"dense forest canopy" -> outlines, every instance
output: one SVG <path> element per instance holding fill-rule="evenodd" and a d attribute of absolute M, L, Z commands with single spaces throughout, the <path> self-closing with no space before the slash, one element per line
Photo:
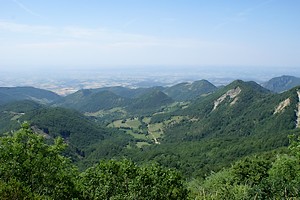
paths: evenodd
<path fill-rule="evenodd" d="M 299 86 L 280 93 L 274 93 L 253 82 L 235 81 L 225 87 L 215 88 L 205 80 L 193 83 L 183 83 L 167 88 L 162 87 L 130 89 L 121 87 L 113 87 L 79 91 L 66 97 L 58 97 L 44 91 L 25 88 L 17 88 L 18 95 L 24 92 L 24 99 L 15 98 L 12 92 L 10 100 L 0 106 L 0 116 L 1 150 L 0 192 L 3 199 L 41 198 L 60 199 L 78 198 L 83 199 L 109 198 L 116 199 L 235 199 L 247 199 L 258 198 L 262 199 L 291 198 L 299 196 L 299 174 L 298 137 L 300 133 L 300 90 Z M 22 128 L 18 130 L 23 122 Z"/>

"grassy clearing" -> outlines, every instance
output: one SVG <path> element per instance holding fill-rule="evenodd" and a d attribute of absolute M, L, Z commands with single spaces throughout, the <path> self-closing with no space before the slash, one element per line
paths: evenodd
<path fill-rule="evenodd" d="M 136 118 L 132 120 L 128 120 L 127 118 L 126 122 L 126 126 L 127 125 L 132 128 L 138 130 L 141 125 L 142 125 L 140 121 Z"/>
<path fill-rule="evenodd" d="M 118 120 L 114 121 L 108 125 L 108 127 L 119 128 L 121 127 L 122 121 L 123 120 Z"/>
<path fill-rule="evenodd" d="M 147 146 L 152 145 L 150 143 L 146 142 L 137 142 L 136 145 L 138 148 L 142 148 L 143 146 Z"/>
<path fill-rule="evenodd" d="M 113 108 L 109 110 L 100 110 L 96 112 L 91 113 L 87 112 L 83 115 L 89 116 L 96 117 L 103 117 L 107 115 L 114 115 L 112 114 L 116 115 L 117 114 L 122 116 L 126 116 L 127 112 L 121 107 L 115 107 L 117 108 Z"/>
<path fill-rule="evenodd" d="M 177 110 L 187 108 L 189 106 L 189 102 L 175 102 L 163 108 L 161 112 L 156 113 L 153 115 L 168 113 L 173 112 Z"/>
<path fill-rule="evenodd" d="M 141 124 L 141 122 L 136 118 L 134 119 L 118 120 L 114 121 L 110 124 L 107 126 L 110 127 L 120 128 L 125 127 L 130 128 L 134 130 L 140 131 L 139 128 Z"/>
<path fill-rule="evenodd" d="M 149 140 L 149 139 L 145 134 L 141 134 L 135 133 L 132 131 L 128 131 L 126 132 L 134 137 L 134 138 L 139 139 L 145 140 Z"/>
<path fill-rule="evenodd" d="M 148 126 L 148 130 L 151 132 L 161 132 L 163 128 L 163 123 L 157 123 L 153 124 L 149 124 Z"/>
<path fill-rule="evenodd" d="M 11 119 L 12 121 L 17 120 L 22 116 L 25 115 L 21 113 L 19 114 L 14 115 Z"/>
<path fill-rule="evenodd" d="M 164 132 L 151 132 L 152 137 L 155 137 L 157 139 L 161 138 L 163 133 Z"/>
<path fill-rule="evenodd" d="M 159 123 L 156 123 L 150 124 L 151 120 L 151 117 L 144 117 L 141 122 L 139 118 L 130 118 L 122 120 L 117 120 L 108 125 L 108 127 L 114 127 L 124 131 L 128 134 L 132 135 L 135 138 L 141 140 L 146 140 L 144 141 L 146 142 L 142 143 L 137 142 L 137 146 L 142 147 L 140 146 L 147 142 L 147 145 L 150 145 L 147 141 L 153 140 L 155 143 L 159 143 L 159 139 L 162 138 L 162 137 L 164 133 L 164 129 L 168 126 L 178 123 L 185 119 L 190 119 L 186 116 L 174 116 L 170 119 Z M 144 129 L 145 130 L 141 129 L 142 125 L 142 121 L 146 125 Z M 145 134 L 148 132 L 150 134 Z"/>
<path fill-rule="evenodd" d="M 151 117 L 144 117 L 142 121 L 147 124 L 149 124 L 151 120 Z"/>

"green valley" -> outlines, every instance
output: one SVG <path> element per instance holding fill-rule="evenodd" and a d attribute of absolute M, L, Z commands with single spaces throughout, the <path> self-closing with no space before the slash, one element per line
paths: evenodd
<path fill-rule="evenodd" d="M 235 179 L 239 170 L 235 167 L 248 162 L 255 167 L 262 157 L 268 160 L 264 169 L 263 173 L 272 174 L 277 164 L 276 154 L 282 156 L 289 161 L 294 162 L 292 155 L 284 156 L 288 151 L 289 135 L 300 136 L 299 121 L 299 86 L 282 93 L 273 93 L 254 82 L 246 82 L 237 80 L 226 86 L 207 90 L 204 96 L 203 92 L 195 97 L 191 97 L 189 93 L 182 92 L 186 83 L 172 88 L 174 95 L 177 87 L 182 99 L 189 99 L 184 101 L 178 101 L 173 99 L 164 92 L 165 88 L 127 89 L 122 87 L 103 89 L 83 90 L 48 103 L 26 99 L 21 101 L 15 100 L 1 106 L 0 113 L 1 132 L 4 137 L 20 127 L 23 122 L 29 122 L 32 130 L 45 138 L 47 144 L 52 144 L 57 138 L 61 138 L 68 146 L 61 154 L 69 158 L 79 170 L 83 171 L 97 164 L 101 160 L 121 160 L 125 158 L 131 160 L 135 165 L 140 166 L 155 164 L 167 169 L 173 169 L 179 171 L 187 181 L 190 189 L 189 195 L 196 199 L 205 196 L 211 196 L 217 198 L 227 198 L 232 194 L 251 196 L 251 192 L 265 198 L 268 194 L 253 191 L 254 187 L 263 187 L 260 181 L 267 180 L 264 175 L 252 185 Z M 229 183 L 233 183 L 234 187 L 228 188 L 228 193 L 222 193 L 216 189 L 211 189 L 212 185 L 219 184 L 220 188 L 226 187 L 217 181 L 222 181 L 223 176 L 227 176 Z M 207 87 L 207 81 L 205 85 L 196 83 L 197 91 L 203 91 L 202 87 Z M 293 190 L 291 194 L 300 194 Z M 292 180 L 299 176 L 294 174 Z"/>

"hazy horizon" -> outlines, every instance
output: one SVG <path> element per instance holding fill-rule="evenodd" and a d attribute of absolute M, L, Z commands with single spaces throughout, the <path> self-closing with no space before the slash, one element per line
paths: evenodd
<path fill-rule="evenodd" d="M 171 86 L 183 82 L 190 82 L 205 79 L 217 86 L 226 85 L 235 80 L 240 79 L 244 81 L 255 81 L 260 84 L 269 80 L 272 78 L 284 75 L 290 75 L 300 77 L 300 70 L 297 68 L 276 68 L 244 67 L 205 66 L 150 66 L 140 66 L 138 67 L 121 66 L 113 68 L 109 67 L 104 68 L 76 69 L 73 68 L 51 69 L 28 70 L 26 67 L 21 70 L 9 69 L 0 69 L 0 87 L 29 86 L 50 90 L 62 95 L 70 94 L 80 89 L 85 89 L 105 87 L 116 86 L 123 86 L 132 88 L 141 87 L 164 86 Z"/>
<path fill-rule="evenodd" d="M 186 1 L 156 0 L 147 1 L 129 0 L 98 1 L 94 0 L 86 2 L 78 0 L 70 1 L 63 1 L 3 0 L 0 9 L 0 70 L 18 71 L 69 70 L 80 70 L 125 68 L 129 66 L 149 66 L 184 66 L 197 66 L 201 71 L 201 66 L 209 66 L 213 68 L 223 67 L 225 71 L 231 65 L 237 70 L 242 66 L 257 67 L 262 70 L 269 69 L 296 68 L 300 66 L 300 42 L 299 38 L 300 30 L 299 22 L 300 16 L 300 1 L 263 0 L 243 1 L 232 0 L 228 1 L 206 1 L 190 0 Z"/>

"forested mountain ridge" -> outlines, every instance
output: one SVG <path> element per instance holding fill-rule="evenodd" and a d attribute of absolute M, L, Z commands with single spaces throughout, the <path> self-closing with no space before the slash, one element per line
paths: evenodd
<path fill-rule="evenodd" d="M 167 127 L 160 145 L 155 146 L 145 147 L 139 158 L 145 160 L 152 159 L 166 166 L 179 168 L 189 174 L 198 175 L 203 175 L 212 170 L 218 170 L 240 158 L 251 154 L 264 152 L 288 145 L 288 135 L 294 133 L 299 133 L 299 129 L 296 127 L 297 117 L 294 109 L 298 110 L 299 100 L 297 92 L 300 88 L 295 88 L 287 92 L 280 94 L 274 94 L 253 82 L 235 81 L 229 85 L 204 98 L 196 100 L 190 104 L 188 108 L 173 113 L 161 114 L 160 119 L 161 121 L 169 119 L 173 115 L 189 116 L 190 120 L 184 120 L 171 126 Z M 290 103 L 282 103 L 286 101 Z"/>
<path fill-rule="evenodd" d="M 134 141 L 133 137 L 115 129 L 108 128 L 97 124 L 90 120 L 80 113 L 76 111 L 63 108 L 55 107 L 57 108 L 44 108 L 31 111 L 20 117 L 20 121 L 29 121 L 33 127 L 36 127 L 46 134 L 53 138 L 60 136 L 68 143 L 71 148 L 71 155 L 78 154 L 81 156 L 86 157 L 88 156 L 97 149 L 99 158 L 111 158 L 115 156 L 132 141 Z"/>
<path fill-rule="evenodd" d="M 128 104 L 128 99 L 117 95 L 115 93 L 108 91 L 105 90 L 97 92 L 93 90 L 83 89 L 85 90 L 80 90 L 63 98 L 56 102 L 55 103 L 56 106 L 71 108 L 77 110 L 81 112 L 95 112 L 99 110 L 106 109 L 110 109 L 114 107 L 118 107 L 120 106 L 122 107 Z"/>
<path fill-rule="evenodd" d="M 184 101 L 193 99 L 202 95 L 208 94 L 215 91 L 217 87 L 213 85 L 213 84 L 206 80 L 199 80 L 197 81 L 191 82 L 187 82 L 179 83 L 175 85 L 168 87 L 157 86 L 153 87 L 145 88 L 139 87 L 141 88 L 129 88 L 120 86 L 108 87 L 98 88 L 89 90 L 90 92 L 95 93 L 102 91 L 109 91 L 119 96 L 126 98 L 136 98 L 152 91 L 158 90 L 163 92 L 172 98 L 177 101 Z"/>
<path fill-rule="evenodd" d="M 1 106 L 0 113 L 0 132 L 2 136 L 5 132 L 17 130 L 22 122 L 30 122 L 31 127 L 37 132 L 51 140 L 58 137 L 62 137 L 69 146 L 67 154 L 72 157 L 73 160 L 79 161 L 93 152 L 97 149 L 98 154 L 100 151 L 102 155 L 97 158 L 111 158 L 116 155 L 132 141 L 135 141 L 132 136 L 125 134 L 121 131 L 96 124 L 85 116 L 77 111 L 59 107 L 48 107 L 35 102 L 26 100 L 24 101 L 15 102 Z"/>
<path fill-rule="evenodd" d="M 144 87 L 135 88 L 131 88 L 119 86 L 114 86 L 112 87 L 106 87 L 94 89 L 92 89 L 93 92 L 108 91 L 109 91 L 119 96 L 126 98 L 133 99 L 131 98 L 136 98 L 144 94 L 148 93 L 152 91 L 157 90 L 163 91 L 164 89 L 164 87 L 160 86 L 152 87 L 148 87 L 142 88 Z"/>
<path fill-rule="evenodd" d="M 285 76 L 275 77 L 266 82 L 262 84 L 262 86 L 274 92 L 280 93 L 288 90 L 300 85 L 300 78 L 297 77 L 284 75 Z"/>
<path fill-rule="evenodd" d="M 134 113 L 137 109 L 141 110 L 147 108 L 147 111 L 141 111 L 144 112 L 153 112 L 160 107 L 173 102 L 178 101 L 191 100 L 198 97 L 202 95 L 206 95 L 213 92 L 217 89 L 214 85 L 205 80 L 202 80 L 191 83 L 183 83 L 170 87 L 162 87 L 140 88 L 132 89 L 124 87 L 119 86 L 113 87 L 107 87 L 95 89 L 86 89 L 80 90 L 74 93 L 60 99 L 54 103 L 54 105 L 68 108 L 72 108 L 77 110 L 81 112 L 96 112 L 100 110 L 108 110 L 115 107 L 122 107 L 129 112 Z"/>
<path fill-rule="evenodd" d="M 32 87 L 0 87 L 0 105 L 3 104 L 9 103 L 14 101 L 27 100 L 31 100 L 46 104 L 46 103 L 50 103 L 60 98 L 60 96 L 53 92 L 46 90 L 36 88 Z"/>
<path fill-rule="evenodd" d="M 150 113 L 163 106 L 165 106 L 174 102 L 174 100 L 160 90 L 153 90 L 138 97 L 132 100 L 131 103 L 125 108 L 128 108 L 130 112 L 135 113 Z"/>
<path fill-rule="evenodd" d="M 195 81 L 191 83 L 187 83 L 187 82 L 178 84 L 164 89 L 163 92 L 164 92 L 172 98 L 177 101 L 182 101 L 191 100 L 198 97 L 202 95 L 207 95 L 217 90 L 217 87 L 215 86 L 211 83 L 206 80 L 198 80 L 200 81 Z"/>
<path fill-rule="evenodd" d="M 243 157 L 255 153 L 260 153 L 287 146 L 289 134 L 299 132 L 297 125 L 300 120 L 298 87 L 280 94 L 273 93 L 254 82 L 246 82 L 238 80 L 226 86 L 218 89 L 212 93 L 198 96 L 187 102 L 177 102 L 159 89 L 150 88 L 142 94 L 132 98 L 126 98 L 106 90 L 82 90 L 57 101 L 54 108 L 27 101 L 14 103 L 1 106 L 1 123 L 4 124 L 2 131 L 11 130 L 18 126 L 20 121 L 28 121 L 35 127 L 52 137 L 60 136 L 72 145 L 74 152 L 81 156 L 77 165 L 87 167 L 101 158 L 118 158 L 127 157 L 139 163 L 154 161 L 168 167 L 174 167 L 182 171 L 187 177 L 198 176 L 204 176 L 212 170 L 218 170 Z M 57 102 L 67 102 L 66 98 L 73 105 L 82 105 L 75 108 L 83 113 L 59 107 Z M 97 111 L 101 109 L 107 109 L 106 113 L 102 111 L 94 115 L 88 111 Z M 100 116 L 107 115 L 105 124 Z M 115 112 L 122 113 L 117 116 Z M 124 88 L 118 88 L 119 92 Z M 84 116 L 84 112 L 88 117 Z"/>
<path fill-rule="evenodd" d="M 0 134 L 10 131 L 18 129 L 20 127 L 20 123 L 19 118 L 22 116 L 26 113 L 33 110 L 39 109 L 43 107 L 44 106 L 36 102 L 29 100 L 23 100 L 21 101 L 13 101 L 13 102 L 2 105 L 0 105 Z"/>

